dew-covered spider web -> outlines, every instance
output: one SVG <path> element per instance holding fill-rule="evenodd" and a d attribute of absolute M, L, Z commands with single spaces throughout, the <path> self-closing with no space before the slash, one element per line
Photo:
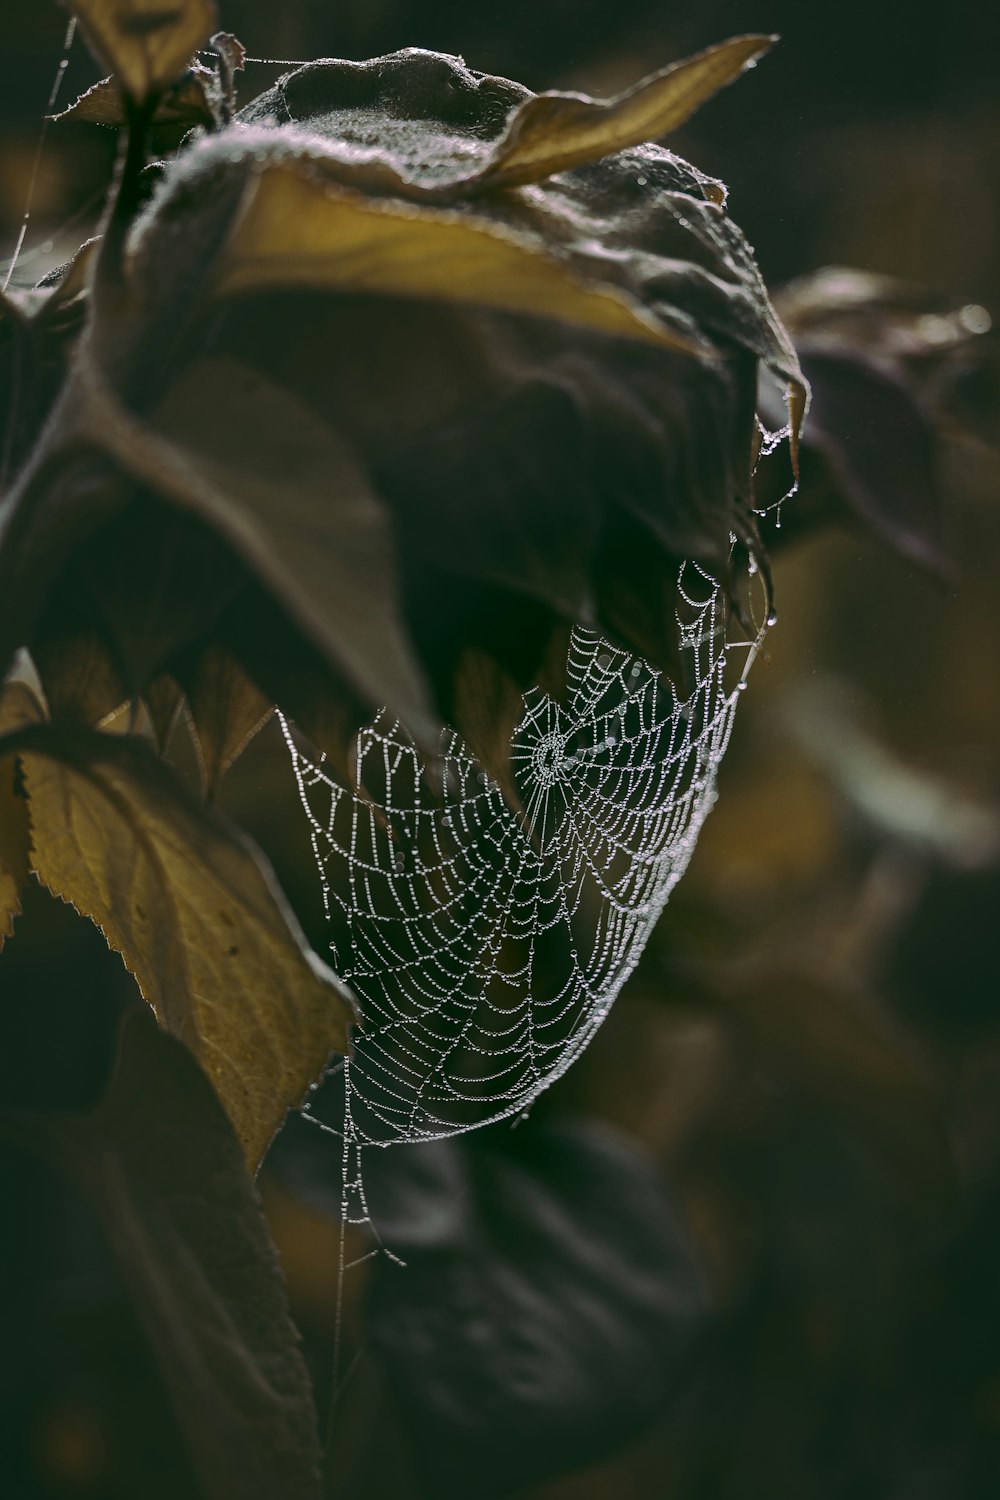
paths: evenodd
<path fill-rule="evenodd" d="M 735 707 L 767 622 L 745 639 L 733 639 L 725 591 L 701 568 L 687 563 L 680 578 L 680 673 L 693 687 L 683 696 L 648 664 L 583 629 L 574 629 L 569 650 L 567 699 L 559 704 L 539 689 L 528 692 L 510 750 L 519 808 L 481 768 L 453 731 L 444 733 L 437 763 L 426 765 L 400 725 L 385 712 L 358 736 L 353 770 L 359 794 L 334 779 L 325 761 L 309 759 L 284 724 L 331 923 L 333 964 L 357 995 L 363 1024 L 342 1070 L 346 1209 L 351 1220 L 368 1220 L 359 1165 L 362 1147 L 434 1139 L 523 1112 L 582 1052 L 609 1011 L 692 854 L 700 828 L 716 797 L 716 774 L 729 740 Z"/>

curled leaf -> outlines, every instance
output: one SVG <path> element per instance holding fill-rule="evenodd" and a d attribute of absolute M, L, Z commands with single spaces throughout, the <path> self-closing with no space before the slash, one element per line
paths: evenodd
<path fill-rule="evenodd" d="M 942 459 L 948 437 L 975 425 L 962 410 L 962 385 L 979 380 L 989 368 L 980 335 L 990 327 L 989 315 L 980 307 L 951 308 L 923 287 L 897 279 L 842 267 L 827 267 L 792 283 L 777 294 L 775 303 L 791 332 L 813 395 L 809 418 L 802 435 L 802 500 L 789 520 L 792 535 L 819 521 L 844 520 L 871 531 L 905 557 L 948 576 L 954 571 L 941 484 Z M 762 416 L 771 427 L 784 420 L 772 393 L 763 391 Z M 774 477 L 765 470 L 760 476 L 765 487 Z"/>
<path fill-rule="evenodd" d="M 755 63 L 775 42 L 774 36 L 750 35 L 731 39 L 662 69 L 611 100 L 597 100 L 581 94 L 551 92 L 535 95 L 516 109 L 477 182 L 478 188 L 512 187 L 534 182 L 639 144 L 658 139 L 682 125 L 704 102 Z"/>
<path fill-rule="evenodd" d="M 805 391 L 794 350 L 770 303 L 751 252 L 706 176 L 656 145 L 635 145 L 587 163 L 518 187 L 479 181 L 532 95 L 512 81 L 475 73 L 455 58 L 412 49 L 367 62 L 321 61 L 288 74 L 217 134 L 191 141 L 172 163 L 126 239 L 121 296 L 96 301 L 88 338 L 35 464 L 0 508 L 0 657 L 60 606 L 68 574 L 109 547 L 123 588 L 98 589 L 93 608 L 120 596 L 110 633 L 134 694 L 158 671 L 177 673 L 177 651 L 223 643 L 255 683 L 291 712 L 290 691 L 339 755 L 363 705 L 387 705 L 425 746 L 462 702 L 480 746 L 500 744 L 516 693 L 537 682 L 554 633 L 582 622 L 669 669 L 676 657 L 673 588 L 685 557 L 726 581 L 733 535 L 761 561 L 751 482 L 758 372 L 795 395 Z M 235 591 L 196 590 L 200 613 L 170 608 L 191 624 L 183 643 L 146 619 L 159 593 L 128 588 L 150 568 L 138 531 L 166 510 L 184 511 L 230 555 Z M 748 59 L 759 41 L 738 41 L 584 114 L 626 133 L 661 125 Z M 506 685 L 472 701 L 462 672 L 474 658 L 477 681 Z"/>
<path fill-rule="evenodd" d="M 298 166 L 273 166 L 253 182 L 248 201 L 219 267 L 218 295 L 301 286 L 341 293 L 371 293 L 441 299 L 561 321 L 611 335 L 688 349 L 689 343 L 651 315 L 641 303 L 616 288 L 587 283 L 566 266 L 496 222 L 485 224 L 447 210 L 409 207 L 398 201 L 372 200 L 326 183 Z"/>

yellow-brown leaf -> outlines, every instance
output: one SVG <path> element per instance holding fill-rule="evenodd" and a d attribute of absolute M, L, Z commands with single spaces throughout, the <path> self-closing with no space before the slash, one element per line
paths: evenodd
<path fill-rule="evenodd" d="M 246 205 L 221 260 L 217 290 L 222 295 L 296 286 L 348 293 L 373 293 L 459 302 L 561 321 L 616 336 L 690 350 L 692 346 L 625 291 L 575 275 L 565 262 L 508 229 L 456 212 L 367 197 L 322 180 L 302 165 L 284 164 L 269 167 L 251 184 Z"/>
<path fill-rule="evenodd" d="M 187 66 L 196 51 L 216 28 L 216 11 L 212 0 L 63 0 L 76 17 L 91 48 L 100 62 L 114 75 L 124 92 L 138 104 L 171 85 Z"/>
<path fill-rule="evenodd" d="M 349 993 L 309 949 L 267 866 L 235 830 L 187 797 L 166 768 L 143 744 L 129 738 L 76 732 L 53 743 L 59 753 L 33 749 L 21 752 L 31 819 L 34 871 L 47 887 L 97 924 L 111 947 L 120 952 L 162 1025 L 186 1042 L 204 1066 L 240 1138 L 251 1167 L 256 1166 L 288 1108 L 300 1104 L 310 1084 L 319 1077 L 331 1052 L 347 1050 L 347 1026 L 354 1017 Z"/>
<path fill-rule="evenodd" d="M 208 94 L 213 78 L 211 70 L 197 64 L 165 92 L 156 107 L 153 123 L 180 125 L 213 124 L 214 120 Z M 123 127 L 127 122 L 120 94 L 113 78 L 108 77 L 91 86 L 68 107 L 51 118 L 56 121 L 70 120 L 97 124 L 114 129 Z"/>
<path fill-rule="evenodd" d="M 476 185 L 505 188 L 533 182 L 664 135 L 678 128 L 709 98 L 734 79 L 772 46 L 774 37 L 751 35 L 732 39 L 660 70 L 620 95 L 605 101 L 574 93 L 549 92 L 532 97 L 516 110 Z"/>
<path fill-rule="evenodd" d="M 211 645 L 202 653 L 185 685 L 207 792 L 212 797 L 221 778 L 271 716 L 274 708 L 226 648 Z"/>

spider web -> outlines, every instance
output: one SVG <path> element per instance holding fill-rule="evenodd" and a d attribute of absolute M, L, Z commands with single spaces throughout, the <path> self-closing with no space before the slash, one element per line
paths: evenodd
<path fill-rule="evenodd" d="M 683 677 L 696 685 L 685 698 L 648 664 L 579 627 L 571 634 L 566 702 L 559 703 L 537 688 L 527 693 L 510 751 L 521 808 L 514 808 L 452 730 L 443 734 L 439 760 L 425 764 L 399 723 L 384 712 L 356 739 L 354 793 L 303 752 L 282 720 L 322 882 L 335 967 L 357 994 L 363 1024 L 342 1069 L 345 1163 L 364 1146 L 435 1139 L 522 1112 L 580 1055 L 609 1011 L 692 854 L 701 827 L 716 798 L 716 773 L 729 741 L 735 707 L 768 622 L 749 640 L 727 641 L 728 604 L 721 586 L 690 562 L 681 570 L 679 624 Z M 344 1179 L 361 1222 L 368 1219 L 359 1170 Z"/>

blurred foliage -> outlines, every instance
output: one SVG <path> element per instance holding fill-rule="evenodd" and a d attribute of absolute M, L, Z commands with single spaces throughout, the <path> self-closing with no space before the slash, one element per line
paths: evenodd
<path fill-rule="evenodd" d="M 800 283 L 780 303 L 815 386 L 814 426 L 803 447 L 804 491 L 768 521 L 781 623 L 757 668 L 721 778 L 719 803 L 641 965 L 587 1055 L 513 1132 L 380 1154 L 372 1208 L 387 1245 L 411 1270 L 381 1258 L 346 1273 L 345 1386 L 335 1412 L 331 1493 L 355 1497 L 520 1494 L 527 1500 L 770 1500 L 770 1496 L 988 1500 L 1000 1471 L 1000 1301 L 994 1272 L 1000 1233 L 1000 994 L 995 927 L 1000 881 L 1000 711 L 995 566 L 1000 540 L 990 334 L 973 369 L 966 356 L 981 307 L 1000 307 L 1000 260 L 993 193 L 1000 133 L 983 9 L 953 7 L 945 27 L 907 28 L 862 6 L 753 8 L 733 0 L 665 19 L 650 6 L 538 5 L 477 14 L 448 0 L 270 8 L 234 0 L 223 16 L 256 56 L 368 56 L 406 44 L 441 47 L 537 86 L 584 84 L 613 93 L 665 55 L 683 56 L 711 36 L 776 25 L 786 37 L 762 76 L 685 129 L 680 148 L 725 177 L 770 278 L 800 277 L 822 265 L 860 265 L 870 277 Z M 113 1232 L 14 1136 L 0 1158 L 13 1231 L 1 1246 L 11 1305 L 3 1369 L 7 1481 L 17 1497 L 197 1495 L 184 1414 L 154 1329 L 137 1321 Z M 29 883 L 16 935 L 0 960 L 4 1106 L 39 1113 L 105 1111 L 120 1016 L 137 1006 L 134 985 L 84 921 Z M 194 797 L 209 782 L 223 811 L 265 849 L 313 947 L 323 952 L 325 925 L 294 789 L 273 724 L 220 776 L 261 716 L 259 698 L 227 654 L 206 664 L 181 626 L 148 707 Z M 339 1245 L 340 1149 L 336 1141 L 292 1120 L 265 1166 L 260 1186 L 322 1408 L 329 1394 Z M 31 6 L 11 36 L 12 83 L 1 105 L 11 129 L 0 203 L 13 242 L 63 19 Z M 66 259 L 83 235 L 57 231 L 107 180 L 108 139 L 69 120 L 49 134 L 31 238 L 53 237 L 36 270 Z M 64 702 L 117 704 L 124 685 L 73 624 L 79 655 L 59 683 Z M 277 682 L 294 656 L 308 698 L 319 670 L 290 628 L 253 601 Z M 219 557 L 164 529 L 159 548 L 221 581 Z M 15 785 L 0 784 L 0 849 L 23 847 Z M 59 310 L 37 376 L 43 396 L 73 316 L 71 298 Z M 853 530 L 791 546 L 808 521 L 847 520 Z M 775 499 L 787 483 L 778 452 L 760 470 Z M 134 599 L 123 639 L 145 660 Z M 148 1098 L 155 1123 L 169 1129 L 168 1103 Z M 197 701 L 195 739 L 177 692 Z M 885 274 L 935 289 L 905 295 Z M 372 1247 L 351 1229 L 347 1257 Z M 193 1069 L 192 1096 L 213 1111 Z"/>

